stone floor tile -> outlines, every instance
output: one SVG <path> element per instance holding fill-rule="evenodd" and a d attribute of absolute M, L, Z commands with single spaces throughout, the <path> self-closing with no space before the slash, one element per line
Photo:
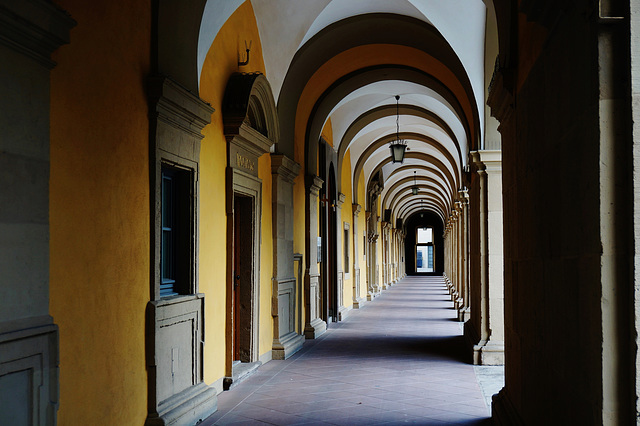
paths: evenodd
<path fill-rule="evenodd" d="M 495 384 L 487 387 L 489 393 L 500 384 L 500 371 L 494 370 L 478 373 L 468 362 L 460 325 L 441 277 L 408 277 L 357 310 L 352 311 L 345 321 L 329 325 L 328 331 L 317 339 L 305 342 L 303 349 L 285 361 L 272 361 L 264 365 L 252 376 L 229 391 L 219 395 L 218 410 L 200 426 L 219 424 L 328 424 L 340 425 L 415 424 L 485 424 L 489 415 L 485 402 L 485 387 L 477 385 L 481 375 Z"/>

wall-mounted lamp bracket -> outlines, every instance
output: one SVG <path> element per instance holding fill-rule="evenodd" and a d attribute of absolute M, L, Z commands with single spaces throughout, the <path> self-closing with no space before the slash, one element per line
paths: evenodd
<path fill-rule="evenodd" d="M 243 66 L 248 64 L 249 63 L 251 44 L 252 46 L 252 41 L 249 42 L 248 47 L 245 39 L 246 56 L 246 60 L 242 61 L 238 61 L 238 66 Z"/>

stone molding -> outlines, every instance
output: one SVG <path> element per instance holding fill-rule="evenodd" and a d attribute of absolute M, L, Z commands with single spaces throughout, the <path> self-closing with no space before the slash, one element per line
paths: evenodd
<path fill-rule="evenodd" d="M 502 124 L 510 119 L 515 109 L 515 102 L 514 87 L 515 73 L 512 69 L 499 68 L 499 60 L 497 60 L 495 70 L 489 88 L 489 94 L 487 100 L 487 104 L 491 110 L 491 116 L 496 118 Z"/>
<path fill-rule="evenodd" d="M 309 194 L 315 196 L 319 196 L 320 191 L 324 182 L 324 180 L 319 177 L 315 175 L 306 175 L 306 182 L 307 190 Z"/>
<path fill-rule="evenodd" d="M 344 193 L 338 192 L 338 196 L 336 202 L 336 207 L 339 209 L 341 209 L 346 199 L 346 197 Z"/>
<path fill-rule="evenodd" d="M 214 412 L 217 407 L 217 397 L 215 389 L 206 385 L 203 381 L 202 361 L 202 351 L 204 343 L 204 326 L 203 322 L 204 302 L 204 294 L 196 294 L 169 299 L 149 302 L 147 313 L 147 321 L 151 329 L 151 334 L 146 337 L 154 349 L 147 353 L 147 365 L 150 389 L 148 403 L 149 413 L 145 425 L 188 424 L 193 424 Z M 184 335 L 185 331 L 190 335 L 188 347 L 179 347 L 192 362 L 173 364 L 169 342 L 176 341 L 175 335 Z M 184 329 L 185 325 L 189 327 L 189 331 Z"/>
<path fill-rule="evenodd" d="M 151 215 L 152 232 L 151 241 L 151 262 L 154 272 L 151 278 L 151 300 L 147 306 L 147 327 L 148 415 L 145 425 L 161 425 L 175 423 L 194 423 L 215 411 L 217 404 L 216 390 L 203 382 L 202 362 L 204 339 L 203 327 L 204 305 L 204 295 L 198 293 L 198 243 L 197 232 L 199 221 L 199 159 L 202 130 L 210 121 L 214 108 L 168 77 L 157 75 L 149 77 L 150 131 L 151 154 L 150 159 L 152 208 Z M 195 230 L 189 244 L 189 263 L 188 294 L 162 299 L 159 294 L 161 243 L 161 171 L 164 162 L 190 171 L 191 204 L 190 209 L 190 227 Z M 176 367 L 172 365 L 171 356 L 174 346 L 189 361 Z M 184 335 L 186 330 L 192 336 L 188 343 L 175 345 L 185 339 L 176 339 L 175 335 Z M 183 328 L 190 324 L 188 331 Z M 176 321 L 181 317 L 185 321 Z"/>
<path fill-rule="evenodd" d="M 12 393 L 25 390 L 30 393 L 31 399 L 15 401 L 21 406 L 13 408 L 21 411 L 27 416 L 26 421 L 32 425 L 56 424 L 56 417 L 59 401 L 59 357 L 58 350 L 59 332 L 56 324 L 47 324 L 28 328 L 18 329 L 9 333 L 0 334 L 0 376 L 5 378 L 12 377 L 28 384 L 24 387 L 0 389 L 0 396 L 5 397 Z M 0 424 L 4 417 L 0 412 Z"/>
<path fill-rule="evenodd" d="M 270 85 L 265 76 L 259 73 L 234 73 L 230 77 L 226 87 L 222 105 L 222 109 L 224 120 L 224 132 L 227 139 L 235 137 L 246 140 L 249 144 L 254 146 L 255 150 L 260 153 L 268 152 L 271 146 L 279 141 L 280 135 L 277 114 L 277 109 Z"/>
<path fill-rule="evenodd" d="M 479 174 L 482 172 L 501 172 L 502 156 L 502 150 L 481 150 L 479 151 L 474 151 L 470 152 L 471 157 L 472 161 L 476 167 Z"/>
<path fill-rule="evenodd" d="M 276 174 L 290 184 L 294 184 L 294 179 L 298 176 L 301 166 L 296 162 L 283 154 L 271 154 L 271 168 L 272 174 Z"/>
<path fill-rule="evenodd" d="M 61 46 L 70 42 L 70 30 L 78 24 L 72 19 L 70 15 L 55 6 L 52 2 L 40 0 L 22 1 L 0 0 L 0 42 L 19 53 L 31 58 L 39 63 L 45 68 L 50 69 L 54 68 L 56 64 L 51 58 L 51 54 Z"/>
<path fill-rule="evenodd" d="M 159 120 L 184 133 L 198 140 L 202 140 L 204 137 L 201 132 L 203 128 L 211 122 L 211 115 L 215 110 L 208 104 L 168 77 L 164 76 L 152 76 L 149 80 L 149 92 L 150 102 L 152 106 L 152 115 Z"/>
<path fill-rule="evenodd" d="M 362 206 L 356 203 L 353 203 L 352 205 L 352 209 L 354 217 L 358 217 L 359 214 L 362 210 Z"/>

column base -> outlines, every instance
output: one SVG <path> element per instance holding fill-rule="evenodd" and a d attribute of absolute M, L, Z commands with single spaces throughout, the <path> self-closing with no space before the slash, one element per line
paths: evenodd
<path fill-rule="evenodd" d="M 461 322 L 465 322 L 469 320 L 470 318 L 470 308 L 466 307 L 465 307 L 458 309 L 458 321 Z"/>
<path fill-rule="evenodd" d="M 379 290 L 378 292 L 369 292 L 367 295 L 367 299 L 366 299 L 368 302 L 373 300 L 376 297 L 380 295 L 380 294 Z"/>
<path fill-rule="evenodd" d="M 232 367 L 232 376 L 223 378 L 223 390 L 230 390 L 245 379 L 249 377 L 258 370 L 258 369 L 262 364 L 262 362 L 259 361 L 250 363 L 236 362 Z"/>
<path fill-rule="evenodd" d="M 286 359 L 295 353 L 302 348 L 305 339 L 304 336 L 298 334 L 294 332 L 291 332 L 281 337 L 277 340 L 274 340 L 272 351 L 272 359 L 277 360 L 282 360 Z"/>
<path fill-rule="evenodd" d="M 327 327 L 327 323 L 319 318 L 316 318 L 309 323 L 305 326 L 304 335 L 306 339 L 314 339 L 322 335 L 326 331 Z"/>
<path fill-rule="evenodd" d="M 159 425 L 182 424 L 195 424 L 208 417 L 217 410 L 217 395 L 215 389 L 201 382 L 171 397 L 162 403 L 164 409 L 159 413 L 149 414 L 144 425 L 154 426 Z"/>
<path fill-rule="evenodd" d="M 524 423 L 518 414 L 504 387 L 500 392 L 492 397 L 492 418 L 493 424 L 498 426 L 503 425 L 515 426 L 524 425 Z"/>
<path fill-rule="evenodd" d="M 338 319 L 339 321 L 343 321 L 349 314 L 352 308 L 341 306 L 338 311 Z"/>
<path fill-rule="evenodd" d="M 504 342 L 492 341 L 490 340 L 486 342 L 480 342 L 473 347 L 473 361 L 475 365 L 504 365 Z"/>

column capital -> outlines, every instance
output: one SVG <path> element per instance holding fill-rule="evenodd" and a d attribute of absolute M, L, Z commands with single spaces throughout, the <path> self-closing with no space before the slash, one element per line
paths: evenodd
<path fill-rule="evenodd" d="M 336 206 L 338 209 L 342 209 L 341 208 L 344 203 L 346 199 L 346 195 L 340 192 L 339 191 L 338 196 L 336 202 Z"/>
<path fill-rule="evenodd" d="M 476 167 L 479 174 L 491 172 L 501 172 L 501 162 L 502 156 L 501 150 L 481 150 L 479 151 L 474 151 L 470 152 L 471 159 Z"/>
<path fill-rule="evenodd" d="M 359 214 L 362 210 L 362 206 L 356 203 L 353 203 L 352 206 L 353 215 L 356 217 L 358 217 Z"/>
<path fill-rule="evenodd" d="M 271 168 L 272 174 L 276 174 L 283 178 L 286 181 L 293 183 L 294 179 L 298 176 L 301 166 L 296 162 L 283 154 L 271 154 Z"/>
<path fill-rule="evenodd" d="M 315 175 L 306 175 L 306 181 L 305 183 L 309 194 L 314 196 L 318 196 L 324 182 L 321 178 Z"/>
<path fill-rule="evenodd" d="M 33 59 L 49 70 L 54 68 L 56 64 L 51 58 L 51 54 L 62 45 L 70 43 L 70 30 L 77 25 L 76 21 L 63 11 L 54 5 L 51 1 L 40 0 L 38 1 L 3 1 L 0 10 L 0 43 L 24 55 Z"/>

